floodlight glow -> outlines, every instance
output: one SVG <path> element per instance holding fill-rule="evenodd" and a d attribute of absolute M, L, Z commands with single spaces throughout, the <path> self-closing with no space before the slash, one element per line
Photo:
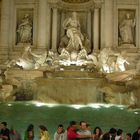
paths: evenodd
<path fill-rule="evenodd" d="M 33 104 L 38 107 L 45 106 L 49 107 L 62 106 L 63 105 L 64 106 L 71 107 L 75 109 L 81 109 L 79 108 L 89 107 L 97 109 L 99 109 L 103 107 L 105 108 L 109 108 L 113 106 L 120 108 L 122 110 L 126 107 L 124 105 L 120 105 L 108 104 L 94 103 L 89 104 L 85 105 L 79 104 L 74 104 L 70 105 L 66 104 L 57 104 L 49 103 L 45 103 L 34 101 L 33 102 L 27 103 L 25 104 L 27 105 L 31 104 L 29 103 Z"/>
<path fill-rule="evenodd" d="M 70 107 L 72 107 L 76 109 L 79 109 L 85 107 L 85 105 L 70 105 Z"/>
<path fill-rule="evenodd" d="M 46 103 L 37 102 L 34 104 L 38 107 L 44 106 L 45 104 Z"/>
<path fill-rule="evenodd" d="M 52 107 L 59 106 L 59 104 L 46 104 L 48 107 Z"/>
<path fill-rule="evenodd" d="M 124 108 L 119 108 L 122 110 L 124 110 Z"/>
<path fill-rule="evenodd" d="M 34 105 L 38 107 L 45 106 L 50 107 L 59 106 L 59 104 L 53 104 L 49 103 L 48 105 L 48 103 L 38 102 L 36 101 L 31 103 L 36 104 Z"/>
<path fill-rule="evenodd" d="M 134 112 L 136 114 L 140 114 L 138 112 Z"/>
<path fill-rule="evenodd" d="M 89 107 L 98 109 L 101 108 L 100 104 L 88 104 Z"/>
<path fill-rule="evenodd" d="M 8 104 L 9 107 L 13 105 L 12 104 Z"/>

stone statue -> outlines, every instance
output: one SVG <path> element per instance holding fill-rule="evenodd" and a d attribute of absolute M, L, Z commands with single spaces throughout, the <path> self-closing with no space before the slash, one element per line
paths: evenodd
<path fill-rule="evenodd" d="M 122 72 L 126 70 L 125 65 L 125 63 L 128 64 L 130 63 L 126 60 L 125 54 L 126 56 L 126 52 L 124 51 L 123 51 L 117 56 L 116 63 L 116 70 L 114 71 L 121 72 Z"/>
<path fill-rule="evenodd" d="M 32 22 L 28 14 L 25 14 L 23 20 L 22 18 L 21 22 L 18 27 L 17 31 L 19 39 L 18 38 L 18 43 L 31 43 L 32 41 Z"/>
<path fill-rule="evenodd" d="M 28 70 L 36 68 L 35 67 L 33 58 L 31 54 L 30 55 L 31 47 L 29 45 L 27 46 L 25 46 L 22 56 L 16 60 L 16 65 L 20 66 L 22 68 Z"/>
<path fill-rule="evenodd" d="M 12 66 L 15 66 L 15 64 L 19 66 L 23 69 L 29 70 L 32 69 L 38 69 L 43 66 L 47 66 L 46 60 L 47 58 L 47 51 L 44 51 L 46 52 L 40 54 L 36 54 L 31 51 L 31 46 L 30 45 L 26 46 L 25 45 L 24 51 L 21 57 L 16 60 L 11 60 L 7 65 L 8 68 L 10 64 L 10 68 Z M 14 65 L 13 64 L 14 62 Z"/>
<path fill-rule="evenodd" d="M 134 44 L 135 31 L 135 27 L 136 23 L 135 24 L 135 19 L 130 18 L 130 14 L 128 13 L 127 12 L 125 19 L 121 22 L 119 26 L 120 38 L 120 44 Z"/>
<path fill-rule="evenodd" d="M 69 39 L 67 36 L 68 35 L 65 35 L 61 38 L 58 49 L 58 53 L 61 54 L 63 49 L 66 49 L 67 45 L 68 45 Z"/>
<path fill-rule="evenodd" d="M 29 53 L 33 56 L 33 58 L 35 65 L 35 69 L 41 68 L 40 67 L 45 65 L 46 60 L 47 56 L 47 51 L 43 52 L 45 53 L 40 54 L 36 54 L 31 51 L 31 49 L 29 49 Z"/>
<path fill-rule="evenodd" d="M 110 67 L 108 63 L 109 57 L 111 53 L 112 55 L 112 50 L 109 48 L 105 48 L 101 50 L 98 56 L 98 66 L 100 71 L 104 73 L 110 73 Z"/>
<path fill-rule="evenodd" d="M 75 12 L 73 12 L 72 15 L 72 17 L 67 18 L 69 19 L 64 20 L 63 26 L 66 31 L 67 36 L 69 39 L 69 40 L 68 44 L 66 48 L 68 51 L 68 52 L 77 51 L 78 51 L 83 48 L 82 40 L 84 39 L 82 34 L 80 30 L 80 25 L 79 21 L 77 17 L 77 13 Z"/>
<path fill-rule="evenodd" d="M 89 40 L 86 34 L 84 35 L 82 35 L 80 28 L 80 24 L 78 18 L 77 19 L 77 14 L 76 12 L 72 12 L 72 17 L 70 17 L 64 20 L 63 25 L 63 26 L 66 31 L 66 35 L 62 37 L 59 46 L 58 51 L 60 54 L 59 59 L 60 57 L 60 63 L 66 65 L 75 65 L 80 66 L 85 64 L 86 63 L 87 63 L 88 55 L 91 51 L 90 41 Z"/>

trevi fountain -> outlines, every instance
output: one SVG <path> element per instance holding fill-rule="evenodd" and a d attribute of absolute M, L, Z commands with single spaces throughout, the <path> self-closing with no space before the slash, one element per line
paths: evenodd
<path fill-rule="evenodd" d="M 89 122 L 95 121 L 90 119 L 92 115 L 90 106 L 105 109 L 102 105 L 109 106 L 113 105 L 122 106 L 121 111 L 125 108 L 125 113 L 128 110 L 136 110 L 140 108 L 140 38 L 140 0 L 0 0 L 0 7 L 1 11 L 0 16 L 0 94 L 1 107 L 5 108 L 12 107 L 15 114 L 17 110 L 21 108 L 26 115 L 28 109 L 33 111 L 30 106 L 30 104 L 35 103 L 38 107 L 47 105 L 48 112 L 53 115 L 55 114 L 59 118 L 67 110 L 72 111 L 68 106 L 70 105 L 78 109 L 85 106 L 85 113 L 89 113 Z M 49 108 L 57 105 L 61 108 L 53 108 L 51 113 Z M 63 117 L 67 121 L 68 114 Z M 40 123 L 42 121 L 37 119 L 36 123 Z M 103 127 L 109 129 L 102 124 L 99 123 Z M 134 114 L 139 114 L 139 110 L 138 112 L 134 112 Z M 42 117 L 43 123 L 46 119 Z M 43 107 L 40 112 L 43 114 Z M 53 123 L 58 122 L 53 119 Z M 138 119 L 135 123 L 140 123 Z M 51 119 L 47 116 L 44 116 L 48 119 Z M 30 107 L 26 110 L 26 106 Z M 6 113 L 3 109 L 2 113 Z M 50 131 L 54 131 L 53 127 Z M 12 111 L 10 111 L 13 117 Z M 78 115 L 80 117 L 80 111 Z M 9 115 L 7 114 L 7 120 Z"/>

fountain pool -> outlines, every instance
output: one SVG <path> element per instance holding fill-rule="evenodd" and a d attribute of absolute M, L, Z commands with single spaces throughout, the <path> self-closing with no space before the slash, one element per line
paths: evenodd
<path fill-rule="evenodd" d="M 48 129 L 51 136 L 51 139 L 53 139 L 53 135 L 56 130 L 58 124 L 60 123 L 64 124 L 65 129 L 68 127 L 69 121 L 74 120 L 78 122 L 82 120 L 86 121 L 90 124 L 92 129 L 96 126 L 100 126 L 103 130 L 103 132 L 109 131 L 108 130 L 112 127 L 118 128 L 122 128 L 125 132 L 134 132 L 139 125 L 140 123 L 140 110 L 128 110 L 126 106 L 119 105 L 115 106 L 115 105 L 103 104 L 99 104 L 77 105 L 64 105 L 48 104 L 36 102 L 11 102 L 7 103 L 0 103 L 0 121 L 7 121 L 9 129 L 12 125 L 13 126 L 21 133 L 22 137 L 24 136 L 24 132 L 27 127 L 30 123 L 34 124 L 35 128 L 35 140 L 39 139 L 39 130 L 38 125 L 42 124 L 46 126 L 47 126 Z"/>

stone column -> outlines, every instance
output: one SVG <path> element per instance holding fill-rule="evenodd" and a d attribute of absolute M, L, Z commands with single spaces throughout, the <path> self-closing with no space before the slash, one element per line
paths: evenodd
<path fill-rule="evenodd" d="M 37 48 L 46 48 L 47 46 L 47 39 L 49 36 L 47 29 L 49 19 L 50 15 L 49 16 L 50 12 L 47 11 L 48 7 L 47 2 L 46 0 L 39 0 L 39 4 L 38 15 L 38 29 L 37 44 Z"/>
<path fill-rule="evenodd" d="M 65 35 L 65 31 L 63 27 L 63 23 L 65 19 L 65 15 L 64 11 L 61 11 L 61 26 L 60 24 L 61 28 L 61 37 Z"/>
<path fill-rule="evenodd" d="M 9 21 L 10 22 L 9 18 L 10 14 L 10 7 L 9 9 L 10 5 L 10 0 L 2 0 L 1 3 L 1 24 L 0 39 L 0 45 L 2 49 L 7 49 L 9 44 L 9 26 L 10 28 L 9 24 L 10 25 Z"/>
<path fill-rule="evenodd" d="M 46 12 L 47 20 L 47 27 L 46 25 L 47 33 L 47 43 L 46 41 L 47 44 L 46 45 L 48 49 L 52 46 L 50 45 L 51 43 L 51 14 L 52 12 L 50 7 L 47 3 L 47 14 Z"/>
<path fill-rule="evenodd" d="M 93 23 L 94 27 L 93 28 L 93 45 L 94 43 L 93 47 L 94 45 L 94 50 L 98 50 L 99 48 L 99 23 L 100 25 L 99 20 L 99 8 L 95 8 L 94 11 L 94 16 L 93 21 L 94 19 Z"/>
<path fill-rule="evenodd" d="M 88 37 L 91 43 L 91 11 L 88 11 L 87 18 L 87 29 Z"/>
<path fill-rule="evenodd" d="M 105 43 L 105 47 L 112 47 L 113 45 L 113 0 L 107 0 L 103 1 L 105 2 L 105 7 L 104 11 L 105 9 L 104 14 L 105 17 L 104 22 L 104 33 Z"/>
<path fill-rule="evenodd" d="M 58 14 L 57 16 L 58 12 L 58 9 L 55 7 L 53 7 L 53 11 L 52 24 L 52 50 L 56 52 L 57 50 L 57 33 L 58 35 L 57 30 L 58 26 L 57 23 Z"/>

